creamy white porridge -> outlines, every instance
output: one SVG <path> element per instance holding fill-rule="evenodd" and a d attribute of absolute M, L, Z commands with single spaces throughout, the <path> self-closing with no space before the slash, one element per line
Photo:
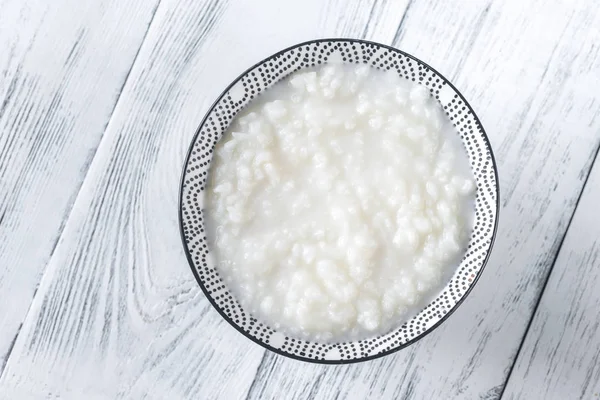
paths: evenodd
<path fill-rule="evenodd" d="M 327 65 L 310 71 L 293 74 L 258 97 L 234 121 L 215 149 L 207 192 L 207 235 L 219 272 L 244 308 L 274 327 L 296 337 L 325 341 L 358 339 L 384 333 L 401 324 L 430 301 L 445 284 L 463 256 L 473 226 L 475 185 L 466 154 L 456 131 L 426 88 L 391 73 L 380 71 L 367 66 Z"/>

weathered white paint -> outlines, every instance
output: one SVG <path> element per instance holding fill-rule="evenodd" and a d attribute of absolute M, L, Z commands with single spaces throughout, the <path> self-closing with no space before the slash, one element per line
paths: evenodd
<path fill-rule="evenodd" d="M 152 18 L 158 0 L 136 0 L 125 2 L 118 0 L 79 0 L 28 1 L 10 0 L 0 3 L 0 373 L 21 324 L 24 320 L 43 272 L 58 241 L 78 191 L 105 129 Z"/>
<path fill-rule="evenodd" d="M 155 399 L 238 398 L 497 398 L 501 392 L 570 219 L 600 141 L 600 122 L 597 117 L 599 14 L 592 1 L 529 0 L 449 2 L 405 0 L 276 2 L 272 1 L 162 0 L 78 195 L 73 199 L 83 175 L 66 156 L 86 148 L 78 134 L 84 127 L 68 130 L 56 125 L 66 150 L 58 156 L 49 152 L 54 175 L 29 174 L 21 182 L 45 189 L 49 179 L 70 181 L 72 209 L 0 381 L 0 395 L 10 399 L 149 398 Z M 380 360 L 342 367 L 311 365 L 275 356 L 257 347 L 224 323 L 198 290 L 184 258 L 177 227 L 177 190 L 183 157 L 198 122 L 216 95 L 243 69 L 271 53 L 293 43 L 322 36 L 364 37 L 396 46 L 423 59 L 455 82 L 479 115 L 489 135 L 498 160 L 502 193 L 501 224 L 492 260 L 468 300 L 439 329 L 412 347 Z M 49 225 L 35 240 L 53 242 L 60 234 L 62 217 L 68 215 L 69 201 L 52 203 L 48 200 L 57 195 L 55 186 L 30 194 L 35 216 L 20 215 L 23 226 Z M 35 270 L 27 281 L 9 288 L 33 292 L 50 250 L 23 268 Z M 118 26 L 109 25 L 115 37 L 127 36 L 134 3 L 124 2 Z M 86 86 L 88 69 L 107 67 L 97 61 L 79 64 L 70 72 L 75 86 Z M 38 48 L 26 49 L 35 40 L 25 38 L 22 52 L 40 57 L 51 67 L 59 55 Z M 66 115 L 87 122 L 98 107 L 84 103 Z M 590 357 L 565 385 L 579 385 L 581 376 L 595 376 Z M 45 23 L 41 17 L 22 22 L 32 33 Z M 0 52 L 0 69 L 16 75 L 16 64 L 5 63 Z M 14 257 L 33 257 L 28 248 L 14 247 Z M 0 41 L 9 40 L 12 31 L 0 23 Z M 44 10 L 52 6 L 31 1 L 24 9 Z M 47 103 L 23 97 L 33 110 Z M 505 393 L 536 393 L 522 385 Z M 109 21 L 90 18 L 87 24 L 104 27 Z M 510 384 L 524 375 L 518 362 Z M 27 153 L 15 146 L 13 156 L 26 160 Z M 1 153 L 12 136 L 0 136 Z M 51 33 L 68 38 L 59 28 L 52 24 Z M 0 4 L 0 21 L 6 8 L 12 2 Z M 100 40 L 87 51 L 108 45 Z M 16 190 L 1 181 L 9 196 Z M 33 139 L 22 138 L 23 146 L 32 146 Z M 25 233 L 10 239 L 22 243 Z M 22 311 L 12 320 L 21 321 L 25 317 Z M 104 59 L 113 60 L 114 54 L 102 53 Z M 6 90 L 0 79 L 0 93 L 5 96 Z M 539 343 L 553 344 L 553 337 Z"/>
<path fill-rule="evenodd" d="M 585 188 L 542 297 L 530 329 L 504 392 L 504 397 L 508 399 L 597 399 L 600 395 L 600 319 L 598 315 L 600 308 L 600 215 L 597 210 L 600 197 L 600 165 L 596 162 Z M 600 107 L 597 99 L 589 104 Z"/>

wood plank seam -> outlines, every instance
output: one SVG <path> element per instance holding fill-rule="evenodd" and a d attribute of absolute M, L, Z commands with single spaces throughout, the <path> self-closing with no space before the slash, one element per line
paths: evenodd
<path fill-rule="evenodd" d="M 561 252 L 563 244 L 568 233 L 575 214 L 576 212 L 592 171 L 600 152 L 600 142 L 596 147 L 594 156 L 588 170 L 582 186 L 581 188 L 571 216 L 559 244 L 552 263 L 542 285 L 541 289 L 523 335 L 518 348 L 503 385 L 500 394 L 499 399 L 502 399 L 505 391 L 526 339 L 528 335 L 542 298 L 553 271 L 558 258 Z"/>
<path fill-rule="evenodd" d="M 8 359 L 13 349 L 19 334 L 23 325 L 23 323 L 21 323 L 18 328 L 16 334 L 9 345 L 4 361 L 0 367 L 0 379 L 2 376 L 2 372 L 3 374 L 4 369 L 8 362 Z M 36 291 L 37 293 L 37 289 L 36 287 Z"/>
<path fill-rule="evenodd" d="M 401 19 L 394 35 L 391 43 L 393 47 L 398 42 L 401 36 L 402 32 L 402 28 L 407 16 L 410 9 L 414 2 L 414 0 L 409 0 L 404 13 Z"/>
<path fill-rule="evenodd" d="M 257 379 L 259 375 L 259 371 L 263 368 L 265 363 L 266 363 L 267 355 L 268 352 L 265 350 L 262 355 L 261 360 L 256 370 L 255 375 L 250 386 L 246 395 L 245 400 L 249 400 L 252 393 L 257 383 Z"/>
<path fill-rule="evenodd" d="M 80 194 L 86 180 L 90 165 L 91 165 L 104 138 L 104 134 L 107 130 L 113 118 L 116 109 L 120 101 L 123 92 L 129 80 L 130 75 L 148 35 L 158 8 L 161 2 L 159 0 L 152 13 L 148 27 L 145 32 L 128 71 L 121 86 L 107 122 L 103 129 L 103 133 L 97 146 L 94 151 L 89 163 L 85 167 L 85 176 L 80 185 L 77 189 L 77 193 L 74 197 L 74 201 L 70 204 L 70 208 L 67 216 L 59 228 L 59 231 L 55 241 L 53 244 L 48 261 L 43 269 L 43 273 L 34 291 L 33 297 L 31 299 L 29 308 L 23 319 L 25 322 L 30 312 L 32 303 L 36 296 L 39 285 L 45 274 L 46 268 L 51 262 L 54 256 L 56 248 L 64 232 L 64 228 L 71 217 L 74 206 Z M 2 378 L 6 366 L 11 356 L 12 351 L 20 333 L 23 323 L 21 323 L 13 339 L 5 356 L 3 364 L 0 367 L 0 379 Z M 10 92 L 3 104 L 7 102 L 10 97 Z M 5 212 L 0 218 L 0 223 L 2 222 Z M 0 116 L 2 113 L 2 108 L 0 108 Z"/>
<path fill-rule="evenodd" d="M 550 65 L 554 64 L 556 53 L 561 41 L 557 41 L 553 47 L 551 51 L 549 60 L 546 65 L 544 69 L 540 78 L 540 82 L 543 82 L 546 77 Z M 513 195 L 516 189 L 516 186 L 509 186 L 508 188 L 503 190 L 503 195 L 501 199 L 501 206 L 502 208 L 506 207 Z M 530 110 L 534 101 L 534 98 L 531 98 L 524 107 L 525 112 L 529 113 Z M 515 129 L 515 131 L 520 131 L 523 127 L 526 122 L 525 117 L 519 121 L 519 123 Z M 499 154 L 505 150 L 504 146 L 500 146 L 497 152 Z M 567 27 L 565 26 L 561 32 L 561 37 L 564 36 Z M 506 141 L 506 146 L 509 146 L 510 141 Z M 583 191 L 582 187 L 582 192 L 578 195 L 580 196 Z"/>
<path fill-rule="evenodd" d="M 369 22 L 373 21 L 374 12 L 379 0 L 375 0 L 372 5 L 369 12 L 369 16 L 366 24 L 365 25 L 364 29 L 361 34 L 361 38 L 363 38 L 364 39 L 367 35 L 368 30 L 369 26 Z"/>

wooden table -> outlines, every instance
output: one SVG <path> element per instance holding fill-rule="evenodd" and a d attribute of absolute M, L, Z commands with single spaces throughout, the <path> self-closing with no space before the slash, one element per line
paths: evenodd
<path fill-rule="evenodd" d="M 537 0 L 477 1 L 417 0 L 84 0 L 0 0 L 0 399 L 399 399 L 595 399 L 600 394 L 600 162 L 595 164 L 600 144 L 600 13 L 597 1 Z M 200 291 L 186 263 L 178 231 L 177 208 L 179 179 L 185 151 L 204 112 L 225 86 L 246 67 L 289 45 L 316 37 L 355 37 L 391 44 L 428 62 L 455 83 L 476 111 L 488 133 L 498 162 L 501 188 L 501 221 L 492 258 L 470 297 L 447 322 L 417 344 L 383 359 L 347 366 L 312 365 L 276 356 L 249 341 L 220 319 Z"/>

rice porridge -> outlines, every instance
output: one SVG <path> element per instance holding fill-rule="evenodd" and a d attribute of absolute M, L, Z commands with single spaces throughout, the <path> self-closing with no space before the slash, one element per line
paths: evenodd
<path fill-rule="evenodd" d="M 338 341 L 360 339 L 385 333 L 399 326 L 425 306 L 444 286 L 464 255 L 473 225 L 475 186 L 466 153 L 456 131 L 439 105 L 426 88 L 389 72 L 384 72 L 365 65 L 328 64 L 321 67 L 294 73 L 259 96 L 237 116 L 215 149 L 206 196 L 207 236 L 219 273 L 245 309 L 274 328 L 298 338 L 321 341 Z"/>

